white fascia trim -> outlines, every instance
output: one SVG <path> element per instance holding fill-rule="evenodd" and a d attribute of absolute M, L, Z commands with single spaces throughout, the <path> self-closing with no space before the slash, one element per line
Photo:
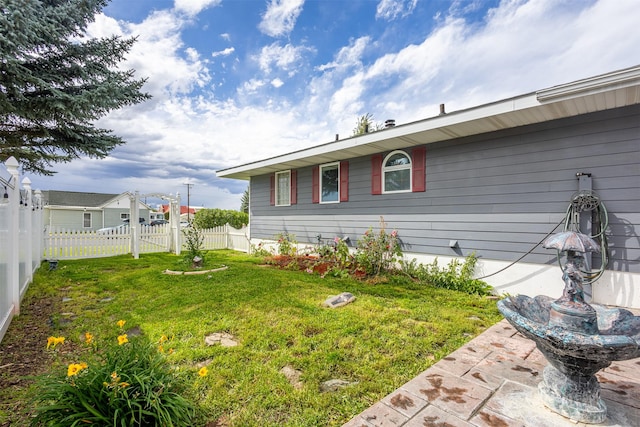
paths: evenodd
<path fill-rule="evenodd" d="M 577 81 L 540 90 L 536 92 L 537 100 L 541 102 L 555 101 L 554 102 L 570 99 L 580 96 L 591 95 L 605 91 L 610 91 L 616 89 L 620 89 L 640 84 L 640 66 L 637 66 L 618 71 L 588 78 Z"/>

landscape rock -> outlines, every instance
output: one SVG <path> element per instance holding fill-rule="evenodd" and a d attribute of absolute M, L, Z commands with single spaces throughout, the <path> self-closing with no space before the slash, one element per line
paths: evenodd
<path fill-rule="evenodd" d="M 284 366 L 279 372 L 285 376 L 292 386 L 296 389 L 300 389 L 303 387 L 303 383 L 300 379 L 302 372 L 296 369 L 289 365 Z"/>
<path fill-rule="evenodd" d="M 218 344 L 224 347 L 234 347 L 239 345 L 236 339 L 233 335 L 226 333 L 214 333 L 205 337 L 205 342 L 208 346 L 212 346 Z"/>
<path fill-rule="evenodd" d="M 320 384 L 320 392 L 334 392 L 340 389 L 348 386 L 357 384 L 359 382 L 350 382 L 345 380 L 339 379 L 331 379 Z"/>
<path fill-rule="evenodd" d="M 331 296 L 326 299 L 323 305 L 330 308 L 336 308 L 341 307 L 348 304 L 352 302 L 356 299 L 354 295 L 348 292 L 344 292 L 336 296 Z"/>

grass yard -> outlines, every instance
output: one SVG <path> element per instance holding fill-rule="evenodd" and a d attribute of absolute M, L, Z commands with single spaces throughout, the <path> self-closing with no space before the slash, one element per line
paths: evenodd
<path fill-rule="evenodd" d="M 343 278 L 324 277 L 304 272 L 283 270 L 261 264 L 261 259 L 230 251 L 211 251 L 206 254 L 206 269 L 228 265 L 227 270 L 198 275 L 166 275 L 162 271 L 180 269 L 180 257 L 168 254 L 146 254 L 136 261 L 129 256 L 61 262 L 56 271 L 48 271 L 44 262 L 24 300 L 25 306 L 49 300 L 50 317 L 40 322 L 41 350 L 46 353 L 46 336 L 65 336 L 66 340 L 55 357 L 44 360 L 42 370 L 56 363 L 66 366 L 78 358 L 86 331 L 97 337 L 110 334 L 119 319 L 126 320 L 126 329 L 137 327 L 155 343 L 164 335 L 170 338 L 163 346 L 168 360 L 189 383 L 188 398 L 195 402 L 199 413 L 197 426 L 339 426 L 501 319 L 494 300 L 420 284 L 401 276 L 365 281 Z M 20 426 L 29 424 L 28 393 L 35 391 L 32 382 L 5 368 L 7 348 L 24 344 L 35 332 L 25 331 L 24 326 L 35 313 L 25 310 L 25 314 L 15 318 L 0 348 L 0 400 L 0 425 Z M 230 333 L 240 342 L 237 347 L 207 346 L 204 337 L 215 332 Z M 326 297 L 349 291 L 356 296 L 355 302 L 338 309 L 323 308 Z M 280 371 L 285 365 L 301 372 L 301 386 L 295 388 Z M 353 383 L 336 391 L 320 392 L 321 382 L 339 379 Z M 207 366 L 208 374 L 200 378 L 198 369 Z"/>

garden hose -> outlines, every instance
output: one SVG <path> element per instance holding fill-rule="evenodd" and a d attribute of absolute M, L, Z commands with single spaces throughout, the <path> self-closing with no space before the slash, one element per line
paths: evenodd
<path fill-rule="evenodd" d="M 564 222 L 564 231 L 570 230 L 579 232 L 579 219 L 581 212 L 591 211 L 596 210 L 597 227 L 594 234 L 589 237 L 600 241 L 600 247 L 601 263 L 600 268 L 596 270 L 581 271 L 584 276 L 584 283 L 589 284 L 593 283 L 601 277 L 605 270 L 609 260 L 608 246 L 605 232 L 608 226 L 609 219 L 606 208 L 594 191 L 580 191 L 573 195 L 564 218 L 557 224 L 537 243 L 528 251 L 519 258 L 503 268 L 493 273 L 478 278 L 479 281 L 500 273 L 506 270 L 519 262 L 532 252 Z M 557 258 L 561 269 L 563 268 L 561 261 L 561 255 L 559 251 Z"/>
<path fill-rule="evenodd" d="M 599 269 L 581 270 L 583 277 L 583 283 L 587 284 L 591 284 L 599 279 L 604 272 L 609 261 L 609 255 L 607 238 L 605 233 L 609 222 L 608 214 L 605 206 L 596 193 L 590 190 L 581 190 L 573 195 L 565 216 L 565 224 L 564 231 L 571 231 L 580 232 L 580 214 L 584 212 L 596 212 L 593 216 L 592 229 L 593 234 L 589 236 L 600 243 L 600 254 L 601 260 Z M 558 262 L 562 270 L 560 253 L 558 253 Z"/>

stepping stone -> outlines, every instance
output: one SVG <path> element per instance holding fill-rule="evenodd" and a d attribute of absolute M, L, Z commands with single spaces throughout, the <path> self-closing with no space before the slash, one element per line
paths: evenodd
<path fill-rule="evenodd" d="M 239 345 L 234 336 L 230 334 L 226 333 L 214 333 L 205 337 L 205 342 L 208 346 L 212 346 L 218 344 L 224 347 L 234 347 Z"/>
<path fill-rule="evenodd" d="M 358 384 L 358 382 L 350 382 L 345 380 L 339 379 L 331 379 L 320 384 L 320 392 L 333 392 L 337 391 L 342 388 L 352 385 Z"/>
<path fill-rule="evenodd" d="M 344 292 L 339 295 L 328 297 L 323 304 L 325 306 L 331 308 L 336 308 L 341 307 L 348 304 L 352 302 L 357 298 L 348 292 Z"/>
<path fill-rule="evenodd" d="M 296 389 L 300 389 L 303 387 L 303 383 L 300 379 L 302 372 L 296 369 L 289 365 L 283 367 L 279 372 L 284 375 L 292 386 Z"/>

